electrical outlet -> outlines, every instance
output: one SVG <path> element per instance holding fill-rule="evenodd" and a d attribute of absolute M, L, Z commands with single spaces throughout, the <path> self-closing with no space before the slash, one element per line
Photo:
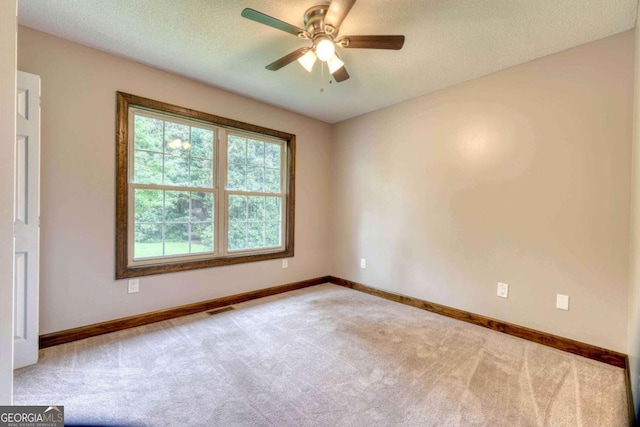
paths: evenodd
<path fill-rule="evenodd" d="M 569 296 L 560 294 L 557 294 L 556 308 L 564 310 L 569 310 Z"/>
<path fill-rule="evenodd" d="M 139 279 L 132 279 L 128 281 L 128 293 L 138 293 L 139 291 Z"/>
<path fill-rule="evenodd" d="M 366 269 L 366 259 L 362 258 L 361 260 L 360 258 L 360 268 L 362 269 Z"/>
<path fill-rule="evenodd" d="M 282 261 L 282 267 L 283 269 L 287 269 L 288 267 L 288 258 L 283 258 Z"/>
<path fill-rule="evenodd" d="M 500 281 L 497 285 L 497 296 L 500 297 L 504 298 L 508 298 L 509 285 L 505 283 L 500 283 Z"/>

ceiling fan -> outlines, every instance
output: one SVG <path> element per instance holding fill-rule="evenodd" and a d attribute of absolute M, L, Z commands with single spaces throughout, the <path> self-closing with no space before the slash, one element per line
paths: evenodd
<path fill-rule="evenodd" d="M 310 73 L 317 59 L 328 64 L 329 71 L 337 82 L 345 81 L 350 77 L 342 61 L 336 52 L 336 46 L 343 48 L 387 49 L 398 50 L 403 47 L 405 37 L 401 35 L 374 35 L 344 36 L 338 37 L 340 26 L 353 6 L 356 0 L 333 0 L 329 3 L 311 7 L 304 14 L 305 30 L 250 8 L 246 8 L 240 13 L 243 17 L 313 42 L 311 47 L 302 47 L 264 67 L 269 70 L 276 71 L 296 60 Z"/>

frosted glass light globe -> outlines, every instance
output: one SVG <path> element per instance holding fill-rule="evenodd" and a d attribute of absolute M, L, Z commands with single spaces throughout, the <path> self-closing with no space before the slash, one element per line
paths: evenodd
<path fill-rule="evenodd" d="M 315 64 L 317 56 L 316 55 L 313 51 L 314 50 L 309 49 L 303 56 L 298 59 L 298 62 L 309 72 L 311 72 L 314 64 Z"/>
<path fill-rule="evenodd" d="M 337 71 L 344 66 L 344 63 L 334 54 L 327 62 L 329 70 L 330 73 L 333 74 Z"/>
<path fill-rule="evenodd" d="M 318 58 L 322 61 L 326 61 L 330 59 L 334 55 L 335 51 L 335 46 L 332 40 L 327 38 L 323 38 L 325 39 L 320 40 L 316 46 L 316 54 Z"/>

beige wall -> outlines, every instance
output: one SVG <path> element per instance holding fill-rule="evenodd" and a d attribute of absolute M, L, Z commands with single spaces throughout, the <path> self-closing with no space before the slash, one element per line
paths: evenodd
<path fill-rule="evenodd" d="M 47 333 L 116 318 L 325 275 L 329 269 L 328 243 L 329 173 L 330 126 L 324 123 L 73 43 L 21 27 L 18 36 L 18 68 L 39 75 L 42 80 L 41 272 L 40 333 Z M 125 281 L 114 281 L 115 131 L 116 94 L 117 90 L 283 131 L 297 135 L 296 214 L 295 257 L 290 260 L 288 269 L 282 269 L 280 260 L 268 261 L 141 278 L 139 294 L 127 294 Z"/>
<path fill-rule="evenodd" d="M 631 385 L 637 414 L 640 403 L 640 390 L 639 386 L 640 362 L 640 193 L 640 75 L 640 31 L 635 31 L 635 72 L 633 126 L 633 151 L 632 160 L 633 166 L 631 198 L 631 273 L 629 295 L 628 332 L 629 336 L 627 352 L 629 356 Z M 639 10 L 637 24 L 640 20 L 640 10 Z"/>
<path fill-rule="evenodd" d="M 0 405 L 8 405 L 12 403 L 13 341 L 13 222 L 14 176 L 15 112 L 16 62 L 16 54 L 17 4 L 16 0 L 1 0 L 0 5 L 0 150 L 2 154 L 0 158 Z"/>
<path fill-rule="evenodd" d="M 333 130 L 334 168 L 332 179 L 333 275 L 620 351 L 627 352 L 627 312 L 629 244 L 629 212 L 634 34 L 626 32 L 337 124 Z M 556 293 L 570 295 L 570 312 L 555 309 Z M 509 299 L 496 298 L 496 282 L 511 284 Z M 367 269 L 359 269 L 359 258 L 367 258 Z"/>

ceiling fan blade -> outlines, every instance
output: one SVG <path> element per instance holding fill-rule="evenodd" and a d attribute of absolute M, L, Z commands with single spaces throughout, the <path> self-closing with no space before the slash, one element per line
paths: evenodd
<path fill-rule="evenodd" d="M 324 25 L 330 25 L 336 30 L 338 30 L 341 24 L 353 6 L 356 0 L 332 0 L 331 4 L 330 4 L 324 20 Z"/>
<path fill-rule="evenodd" d="M 332 74 L 337 83 L 344 81 L 350 78 L 345 66 L 342 67 Z"/>
<path fill-rule="evenodd" d="M 378 49 L 383 49 L 400 50 L 403 46 L 405 39 L 403 35 L 366 35 L 362 36 L 346 36 L 339 39 L 337 43 L 346 48 L 355 48 Z"/>
<path fill-rule="evenodd" d="M 246 8 L 241 12 L 241 16 L 254 21 L 280 30 L 291 34 L 297 36 L 302 33 L 302 34 L 306 34 L 304 30 L 280 20 L 250 8 Z"/>
<path fill-rule="evenodd" d="M 270 64 L 265 67 L 267 69 L 272 71 L 276 71 L 285 66 L 298 59 L 304 55 L 309 49 L 308 47 L 302 47 L 277 60 Z"/>

